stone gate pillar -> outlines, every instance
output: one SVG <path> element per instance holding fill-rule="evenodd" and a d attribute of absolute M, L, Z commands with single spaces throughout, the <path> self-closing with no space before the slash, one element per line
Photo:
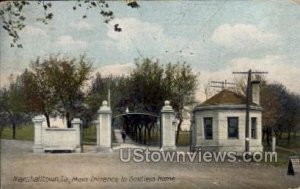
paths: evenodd
<path fill-rule="evenodd" d="M 161 149 L 164 150 L 174 150 L 176 149 L 175 138 L 175 125 L 173 125 L 173 121 L 175 117 L 173 108 L 170 106 L 170 102 L 169 101 L 165 101 L 165 107 L 164 105 L 161 111 Z"/>
<path fill-rule="evenodd" d="M 190 152 L 194 152 L 195 151 L 195 147 L 197 142 L 197 130 L 195 120 L 195 114 L 193 111 L 191 118 L 190 123 L 191 121 L 190 134 Z"/>
<path fill-rule="evenodd" d="M 35 116 L 32 120 L 34 125 L 34 145 L 32 149 L 34 153 L 38 153 L 43 152 L 42 139 L 42 124 L 44 120 L 44 117 L 40 115 L 39 116 Z"/>
<path fill-rule="evenodd" d="M 96 151 L 104 151 L 111 152 L 112 150 L 112 136 L 111 123 L 112 125 L 111 116 L 112 114 L 111 109 L 108 105 L 107 101 L 103 101 L 102 105 L 99 110 L 98 112 L 99 114 L 99 122 L 97 126 L 97 147 Z"/>
<path fill-rule="evenodd" d="M 73 128 L 76 130 L 76 143 L 75 141 L 76 147 L 75 152 L 79 153 L 82 152 L 83 148 L 82 150 L 82 137 L 81 133 L 82 135 L 81 131 L 82 132 L 81 128 L 82 122 L 79 118 L 74 118 L 71 123 Z"/>

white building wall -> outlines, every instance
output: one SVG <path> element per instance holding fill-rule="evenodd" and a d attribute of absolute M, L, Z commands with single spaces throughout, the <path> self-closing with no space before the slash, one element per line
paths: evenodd
<path fill-rule="evenodd" d="M 232 151 L 243 152 L 245 149 L 245 122 L 246 114 L 245 110 L 207 110 L 203 111 L 196 111 L 195 114 L 196 143 L 196 147 L 200 147 L 208 150 L 227 151 Z M 262 139 L 261 111 L 250 111 L 249 127 L 250 151 L 263 151 L 261 137 Z M 238 138 L 228 138 L 228 117 L 238 117 L 238 121 L 239 125 L 238 130 Z M 213 140 L 206 140 L 204 134 L 204 117 L 213 117 Z M 257 126 L 256 131 L 257 139 L 251 139 L 251 117 L 257 117 Z"/>
<path fill-rule="evenodd" d="M 199 145 L 204 146 L 202 145 L 209 146 L 217 146 L 218 144 L 218 124 L 218 120 L 216 119 L 218 114 L 217 115 L 217 111 L 211 110 L 207 111 L 204 112 L 206 113 L 200 112 L 196 112 L 196 118 L 195 116 L 197 135 L 197 145 Z M 207 140 L 205 139 L 204 126 L 204 121 L 203 121 L 205 117 L 212 117 L 213 119 L 213 139 L 211 140 Z"/>

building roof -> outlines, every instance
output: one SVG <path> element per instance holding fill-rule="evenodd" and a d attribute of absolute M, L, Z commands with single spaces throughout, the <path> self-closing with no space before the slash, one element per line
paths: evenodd
<path fill-rule="evenodd" d="M 217 94 L 208 99 L 199 105 L 197 106 L 219 105 L 242 105 L 246 104 L 246 97 L 242 95 L 238 94 L 227 89 L 225 89 L 223 90 Z M 251 101 L 251 105 L 258 106 L 258 105 L 252 102 Z"/>

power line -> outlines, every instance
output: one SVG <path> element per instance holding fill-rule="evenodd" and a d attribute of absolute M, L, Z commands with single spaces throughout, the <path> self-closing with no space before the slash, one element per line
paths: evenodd
<path fill-rule="evenodd" d="M 128 38 L 132 41 L 131 42 L 133 45 L 139 56 L 143 59 L 145 59 L 141 52 L 139 50 L 136 46 L 132 39 L 131 38 L 131 37 Z"/>
<path fill-rule="evenodd" d="M 203 32 L 202 31 L 211 20 L 216 16 L 219 11 L 223 8 L 227 1 L 225 1 L 227 0 L 223 1 L 223 5 L 222 3 L 219 8 L 209 17 L 198 31 L 197 33 Z M 187 47 L 195 41 L 191 41 L 193 42 L 189 42 L 181 48 L 178 52 L 181 52 Z"/>

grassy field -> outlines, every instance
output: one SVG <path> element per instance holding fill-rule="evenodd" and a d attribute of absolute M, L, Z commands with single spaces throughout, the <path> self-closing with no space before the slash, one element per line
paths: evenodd
<path fill-rule="evenodd" d="M 84 129 L 83 134 L 83 142 L 86 144 L 96 144 L 96 126 L 91 126 L 91 127 Z"/>
<path fill-rule="evenodd" d="M 25 126 L 20 126 L 16 128 L 16 139 L 19 140 L 33 140 L 34 132 L 33 125 L 23 125 Z M 12 128 L 10 127 L 4 127 L 2 132 L 1 135 L 1 139 L 12 139 Z"/>

